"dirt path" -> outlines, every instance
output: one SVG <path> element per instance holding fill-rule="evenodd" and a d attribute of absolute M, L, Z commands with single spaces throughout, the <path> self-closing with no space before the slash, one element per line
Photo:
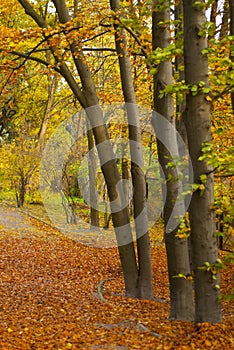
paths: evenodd
<path fill-rule="evenodd" d="M 54 230 L 61 235 L 75 241 L 89 246 L 102 248 L 115 247 L 116 243 L 115 235 L 113 230 L 109 230 L 107 231 L 103 229 L 94 230 L 90 230 L 89 225 L 81 220 L 74 224 L 70 224 L 58 225 L 57 222 L 51 223 L 43 207 L 37 208 L 37 206 L 28 208 L 27 206 L 21 210 L 11 205 L 4 204 L 0 204 L 0 232 L 9 233 L 19 237 L 25 237 L 32 238 L 33 236 L 38 237 L 45 237 L 50 232 Z M 55 227 L 57 223 L 57 228 Z"/>
<path fill-rule="evenodd" d="M 40 236 L 44 235 L 44 232 L 34 225 L 33 225 L 28 216 L 15 207 L 4 205 L 0 205 L 0 233 L 3 232 L 7 232 L 14 235 L 19 236 L 25 237 Z"/>

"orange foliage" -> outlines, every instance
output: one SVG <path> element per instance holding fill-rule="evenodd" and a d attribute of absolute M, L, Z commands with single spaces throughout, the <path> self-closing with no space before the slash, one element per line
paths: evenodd
<path fill-rule="evenodd" d="M 1 230 L 0 249 L 1 258 L 0 263 L 0 348 L 5 349 L 148 349 L 232 349 L 230 333 L 233 322 L 232 315 L 233 305 L 225 301 L 223 305 L 223 323 L 214 325 L 206 323 L 195 326 L 191 323 L 167 320 L 169 309 L 169 298 L 165 249 L 159 246 L 152 249 L 154 278 L 155 301 L 127 299 L 123 295 L 124 287 L 117 249 L 100 249 L 85 246 L 65 238 L 55 230 L 32 219 L 32 224 L 36 230 L 40 229 L 45 235 L 37 236 L 32 232 L 32 237 L 23 237 Z M 232 269 L 225 269 L 223 273 L 222 286 L 222 293 L 229 293 Z M 102 279 L 106 279 L 103 289 L 103 295 L 107 302 L 103 302 L 98 298 L 97 287 Z"/>

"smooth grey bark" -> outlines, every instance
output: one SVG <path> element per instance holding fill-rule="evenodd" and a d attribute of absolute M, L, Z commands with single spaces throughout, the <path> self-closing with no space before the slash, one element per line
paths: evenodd
<path fill-rule="evenodd" d="M 186 93 L 183 93 L 182 101 L 179 101 L 178 95 L 177 93 L 176 100 L 176 127 L 186 146 L 188 149 L 188 144 L 186 128 L 184 123 L 186 108 Z M 175 32 L 175 42 L 183 47 L 183 2 L 184 1 L 180 0 L 175 7 L 175 20 L 178 21 L 177 28 Z M 184 57 L 176 55 L 175 60 L 175 68 L 178 75 L 179 75 L 178 80 L 181 82 L 185 80 L 184 68 Z M 190 265 L 190 270 L 192 270 L 191 251 L 191 238 L 189 235 L 188 240 L 188 246 Z M 184 150 L 179 149 L 179 153 L 181 157 L 185 157 Z M 185 205 L 187 199 L 185 197 Z"/>
<path fill-rule="evenodd" d="M 167 163 L 175 161 L 172 159 L 179 156 L 175 124 L 174 111 L 174 101 L 172 95 L 167 95 L 162 98 L 159 97 L 160 90 L 163 90 L 168 84 L 172 84 L 172 63 L 168 60 L 160 63 L 157 67 L 157 72 L 154 76 L 154 110 L 157 112 L 153 118 L 152 122 L 156 132 L 158 153 L 158 158 L 166 179 L 170 179 L 166 184 L 167 194 L 163 212 L 163 216 L 165 228 L 165 237 L 168 265 L 168 271 L 170 286 L 170 319 L 194 320 L 194 311 L 192 289 L 192 283 L 185 278 L 174 278 L 179 274 L 186 276 L 191 274 L 190 268 L 187 239 L 181 239 L 176 236 L 177 231 L 177 227 L 170 224 L 171 216 L 184 214 L 184 204 L 182 200 L 176 209 L 175 206 L 180 184 L 178 180 L 178 175 L 176 167 L 169 167 Z M 165 48 L 170 44 L 170 34 L 166 22 L 170 20 L 170 11 L 169 2 L 164 2 L 162 8 L 159 7 L 163 2 L 155 0 L 153 2 L 152 22 L 153 50 L 158 47 Z M 166 119 L 164 125 L 159 125 L 157 121 L 157 113 Z M 166 142 L 161 142 L 162 138 Z"/>
<path fill-rule="evenodd" d="M 146 186 L 145 175 L 142 168 L 144 163 L 143 156 L 141 134 L 139 116 L 132 76 L 132 69 L 130 60 L 128 56 L 127 47 L 127 43 L 125 31 L 116 24 L 115 27 L 115 42 L 119 63 L 122 88 L 128 120 L 128 125 L 130 145 L 131 163 L 131 172 L 133 187 L 133 202 L 134 218 L 137 242 L 138 272 L 137 289 L 138 297 L 145 298 L 152 298 L 153 296 L 151 259 L 150 242 L 148 230 L 148 220 L 146 194 Z M 110 0 L 110 6 L 113 11 L 117 11 L 119 7 L 119 0 Z"/>
<path fill-rule="evenodd" d="M 60 71 L 72 91 L 82 107 L 86 109 L 86 113 L 92 128 L 103 174 L 106 182 L 110 201 L 112 204 L 112 219 L 115 229 L 119 252 L 124 278 L 126 295 L 136 298 L 136 286 L 138 278 L 138 272 L 135 253 L 128 212 L 124 205 L 124 197 L 123 192 L 118 184 L 120 180 L 115 157 L 104 120 L 103 115 L 95 88 L 95 84 L 88 66 L 85 62 L 83 53 L 78 44 L 74 40 L 69 46 L 77 72 L 80 78 L 81 86 L 79 86 L 73 74 L 65 63 L 60 62 L 56 54 L 56 49 L 50 45 L 49 38 L 48 43 L 50 49 L 53 54 L 56 63 L 60 63 Z M 44 28 L 48 27 L 45 20 L 36 12 L 27 0 L 18 0 L 29 16 L 37 23 L 39 27 Z M 53 0 L 60 23 L 65 24 L 71 20 L 68 9 L 64 0 Z"/>
<path fill-rule="evenodd" d="M 216 239 L 214 236 L 215 226 L 215 219 L 213 211 L 210 209 L 213 204 L 214 198 L 214 183 L 212 169 L 205 161 L 200 161 L 199 157 L 202 153 L 202 144 L 207 141 L 211 141 L 210 103 L 206 101 L 206 97 L 203 93 L 199 93 L 195 96 L 188 92 L 186 102 L 186 117 L 185 121 L 187 132 L 190 156 L 192 161 L 194 174 L 195 183 L 199 183 L 201 174 L 207 174 L 207 179 L 205 186 L 205 190 L 203 194 L 198 190 L 193 194 L 189 210 L 191 230 L 192 256 L 195 290 L 195 322 L 217 322 L 221 321 L 221 305 L 218 301 L 219 289 L 214 286 L 219 283 L 219 273 L 217 276 L 217 281 L 213 282 L 211 272 L 202 270 L 206 261 L 207 263 L 214 264 L 218 257 L 218 253 Z M 206 56 L 202 55 L 202 50 L 207 47 L 207 38 L 198 34 L 206 21 L 205 12 L 195 5 L 196 1 L 192 0 L 183 0 L 184 16 L 184 44 L 185 76 L 186 84 L 196 85 L 201 81 L 205 82 L 206 86 L 209 86 L 208 75 L 208 61 Z"/>
<path fill-rule="evenodd" d="M 184 118 L 185 106 L 186 102 L 185 93 L 183 93 L 182 101 L 180 101 L 181 97 L 180 98 L 179 93 L 177 93 L 176 100 L 176 125 L 177 129 L 181 136 L 185 144 L 187 144 L 187 138 L 186 129 L 184 123 Z M 182 47 L 183 35 L 182 36 L 183 30 L 183 5 L 182 0 L 180 0 L 175 7 L 175 21 L 177 21 L 177 26 L 175 32 L 175 42 L 177 45 Z M 182 55 L 177 55 L 175 58 L 175 69 L 178 75 L 178 81 L 183 81 L 185 77 L 184 76 L 184 68 L 183 70 L 184 63 L 184 59 Z"/>

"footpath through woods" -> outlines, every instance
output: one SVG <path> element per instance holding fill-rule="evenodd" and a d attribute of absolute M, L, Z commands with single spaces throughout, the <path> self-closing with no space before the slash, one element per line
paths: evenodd
<path fill-rule="evenodd" d="M 214 325 L 210 324 L 195 325 L 184 322 L 174 322 L 167 320 L 169 309 L 169 300 L 165 250 L 163 246 L 152 247 L 155 300 L 149 301 L 128 299 L 123 296 L 123 282 L 117 248 L 96 248 L 84 245 L 65 237 L 57 230 L 35 219 L 30 218 L 17 209 L 0 205 L 0 349 L 30 350 L 43 349 L 156 349 L 233 349 L 233 303 L 223 300 L 223 323 Z M 223 294 L 230 293 L 233 281 L 231 267 L 222 271 L 222 280 L 221 289 Z M 99 292 L 102 284 L 102 294 Z"/>

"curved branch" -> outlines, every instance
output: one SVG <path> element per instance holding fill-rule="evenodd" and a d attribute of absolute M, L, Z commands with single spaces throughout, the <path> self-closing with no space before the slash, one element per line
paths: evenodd
<path fill-rule="evenodd" d="M 55 59 L 56 63 L 60 63 L 60 73 L 64 78 L 70 87 L 76 97 L 79 101 L 83 108 L 85 105 L 85 97 L 81 89 L 80 88 L 71 72 L 65 63 L 59 62 L 55 52 L 55 49 L 51 46 L 50 49 Z M 44 19 L 39 15 L 36 12 L 27 0 L 18 0 L 19 2 L 22 6 L 27 14 L 37 23 L 40 28 L 47 28 L 47 25 Z M 61 4 L 55 1 L 54 0 L 54 4 Z M 48 41 L 48 37 L 45 36 L 45 37 Z M 65 4 L 63 1 L 60 2 Z"/>
<path fill-rule="evenodd" d="M 42 64 L 48 67 L 52 65 L 48 63 L 48 62 L 40 58 L 33 56 L 30 55 L 32 54 L 28 54 L 16 51 L 10 51 L 9 53 L 13 55 L 15 55 L 22 58 L 25 58 L 24 62 L 17 67 L 12 70 L 16 70 L 20 68 L 27 60 L 31 60 Z M 52 66 L 53 69 L 57 72 L 61 74 L 61 70 L 57 67 L 56 66 Z M 0 52 L 2 51 L 4 50 L 0 50 Z"/>
<path fill-rule="evenodd" d="M 148 56 L 147 52 L 146 52 L 144 47 L 139 39 L 135 33 L 129 28 L 120 21 L 121 24 L 126 31 L 132 36 L 139 46 L 144 57 L 147 58 Z"/>

